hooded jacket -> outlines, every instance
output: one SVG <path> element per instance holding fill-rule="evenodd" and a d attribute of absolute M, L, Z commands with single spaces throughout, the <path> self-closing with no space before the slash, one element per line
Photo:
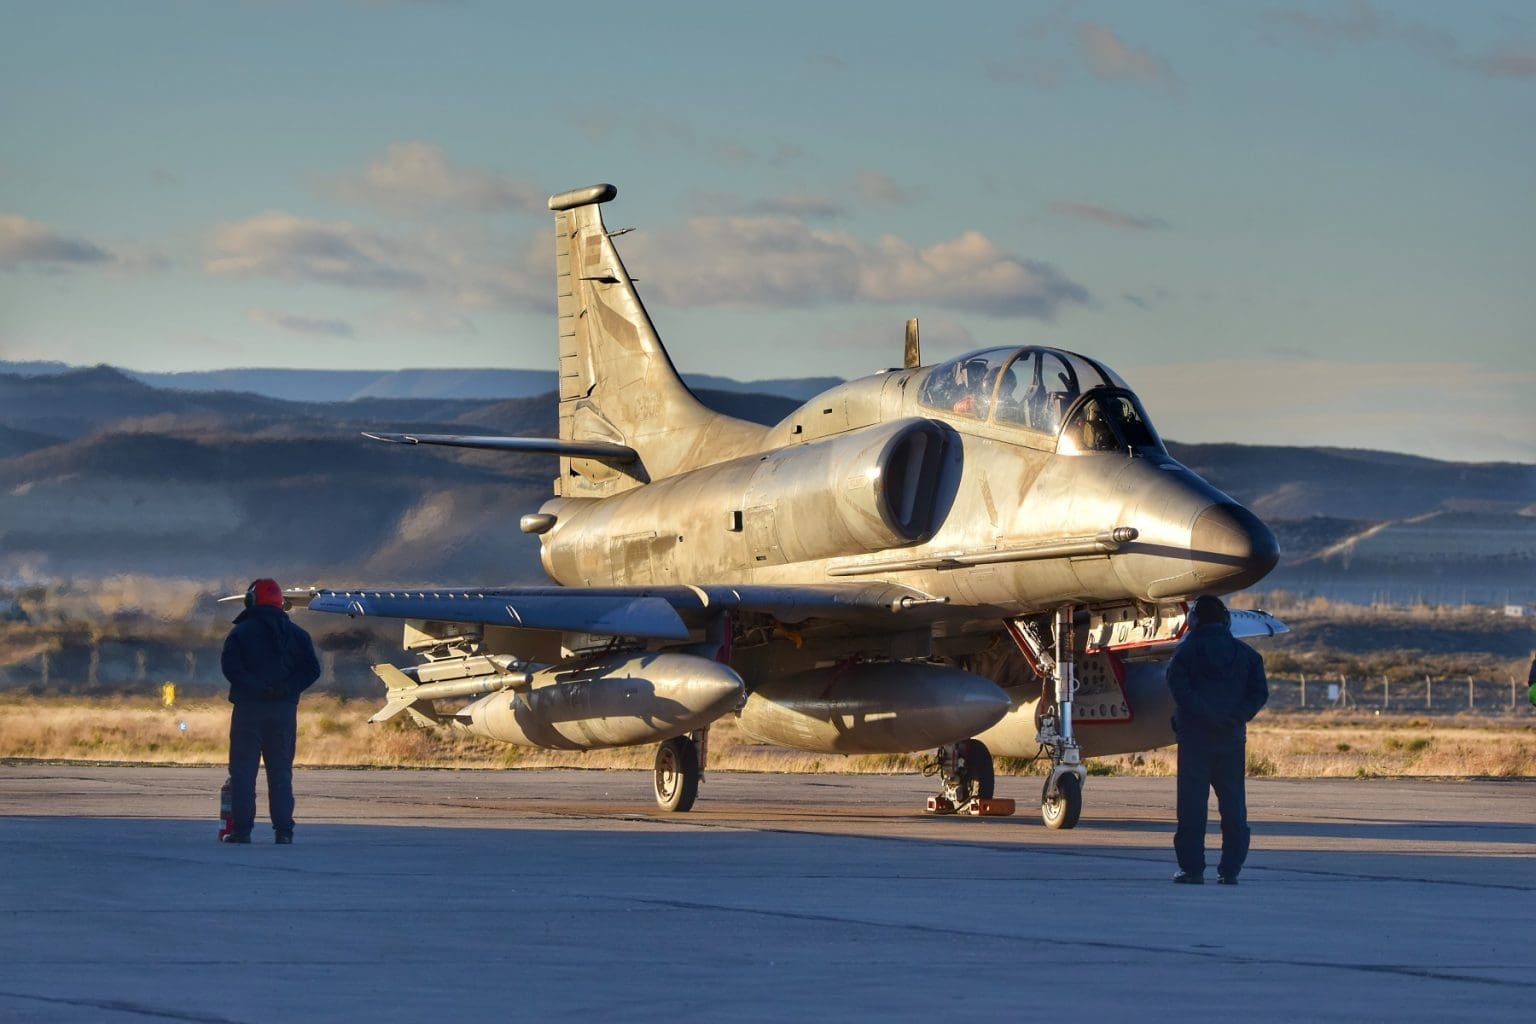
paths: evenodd
<path fill-rule="evenodd" d="M 307 632 L 292 622 L 282 609 L 265 605 L 257 605 L 241 612 L 234 621 L 234 627 L 227 636 L 222 650 L 221 667 L 230 687 L 228 698 L 231 703 L 283 701 L 296 704 L 302 692 L 319 679 L 320 669 L 311 639 Z"/>
<path fill-rule="evenodd" d="M 1225 622 L 1195 625 L 1180 643 L 1170 661 L 1166 675 L 1177 707 L 1175 727 L 1181 741 L 1240 742 L 1245 736 L 1245 726 L 1268 701 L 1268 689 L 1262 658 L 1249 646 L 1234 638 Z"/>

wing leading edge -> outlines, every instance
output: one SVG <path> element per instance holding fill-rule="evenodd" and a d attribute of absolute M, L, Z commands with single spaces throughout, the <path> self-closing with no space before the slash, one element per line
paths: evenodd
<path fill-rule="evenodd" d="M 320 589 L 290 596 L 290 602 L 319 612 L 404 619 L 424 619 L 658 639 L 687 639 L 691 627 L 699 626 L 723 611 L 746 611 L 770 615 L 788 624 L 818 618 L 897 628 L 926 620 L 947 602 L 907 587 L 888 584 L 814 585 L 677 586 L 617 588 L 528 587 L 524 588 Z"/>
<path fill-rule="evenodd" d="M 634 462 L 638 457 L 634 449 L 622 445 L 599 441 L 574 441 L 540 438 L 475 435 L 452 435 L 370 432 L 364 431 L 364 436 L 384 443 L 410 445 L 430 445 L 570 457 L 582 457 L 622 463 Z"/>

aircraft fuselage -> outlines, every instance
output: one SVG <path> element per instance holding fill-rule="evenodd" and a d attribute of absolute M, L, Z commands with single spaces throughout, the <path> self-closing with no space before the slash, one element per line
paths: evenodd
<path fill-rule="evenodd" d="M 769 432 L 762 450 L 686 471 L 604 499 L 556 498 L 542 507 L 556 525 L 542 536 L 544 566 L 554 581 L 571 586 L 762 583 L 879 578 L 1002 615 L 1023 615 L 1069 603 L 1157 602 L 1242 589 L 1269 572 L 1279 553 L 1272 533 L 1251 513 L 1173 459 L 1160 446 L 1065 452 L 1057 436 L 936 408 L 919 398 L 922 379 L 935 370 L 895 371 L 851 382 L 813 399 Z"/>

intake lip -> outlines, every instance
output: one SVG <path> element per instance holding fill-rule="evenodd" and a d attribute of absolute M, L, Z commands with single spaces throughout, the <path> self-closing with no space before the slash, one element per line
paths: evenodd
<path fill-rule="evenodd" d="M 1211 505 L 1200 513 L 1191 530 L 1191 558 L 1197 574 L 1206 585 L 1226 592 L 1244 589 L 1264 578 L 1279 562 L 1279 545 L 1274 535 L 1260 519 L 1240 504 L 1225 502 Z"/>

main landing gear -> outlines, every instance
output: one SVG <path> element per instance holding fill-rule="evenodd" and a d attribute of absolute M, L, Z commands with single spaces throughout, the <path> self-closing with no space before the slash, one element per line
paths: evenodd
<path fill-rule="evenodd" d="M 679 813 L 689 811 L 695 802 L 704 767 L 707 745 L 707 728 L 684 736 L 673 737 L 661 743 L 656 754 L 654 773 L 654 790 L 657 804 L 662 811 Z"/>
<path fill-rule="evenodd" d="M 993 798 L 995 777 L 992 757 L 986 745 L 979 740 L 969 739 L 940 748 L 926 773 L 943 776 L 942 794 L 928 798 L 926 811 L 935 814 L 963 814 L 977 816 L 1005 816 L 1014 813 L 1015 801 Z"/>

